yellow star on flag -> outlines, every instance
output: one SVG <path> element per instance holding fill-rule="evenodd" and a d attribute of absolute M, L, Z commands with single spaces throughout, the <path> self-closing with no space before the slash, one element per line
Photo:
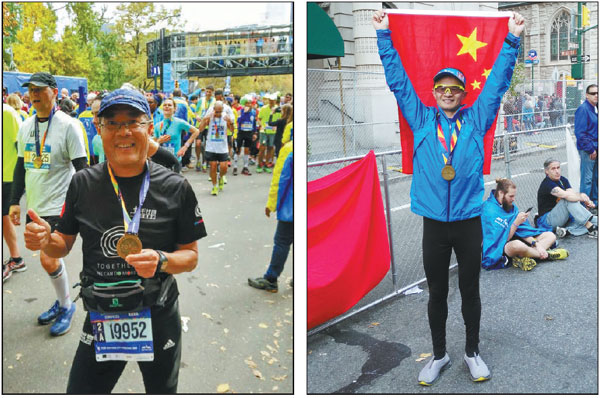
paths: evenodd
<path fill-rule="evenodd" d="M 491 69 L 485 69 L 484 67 L 484 72 L 482 73 L 482 77 L 483 75 L 487 80 L 487 78 L 491 72 Z"/>
<path fill-rule="evenodd" d="M 477 28 L 475 28 L 469 37 L 465 37 L 457 34 L 458 39 L 462 42 L 462 47 L 456 56 L 468 53 L 473 57 L 474 61 L 477 61 L 477 51 L 478 49 L 487 45 L 487 43 L 481 42 L 476 39 L 477 33 Z"/>
<path fill-rule="evenodd" d="M 472 83 L 471 83 L 473 90 L 478 89 L 480 89 L 480 86 L 481 82 L 479 82 L 476 80 Z"/>

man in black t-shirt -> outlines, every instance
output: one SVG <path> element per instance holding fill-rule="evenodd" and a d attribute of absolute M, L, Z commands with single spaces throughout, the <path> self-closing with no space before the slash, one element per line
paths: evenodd
<path fill-rule="evenodd" d="M 569 234 L 576 236 L 587 234 L 593 238 L 597 238 L 598 234 L 597 223 L 597 217 L 592 215 L 588 209 L 593 209 L 595 205 L 586 194 L 573 191 L 567 178 L 561 176 L 560 161 L 553 159 L 547 159 L 544 164 L 545 177 L 538 190 L 538 209 L 539 213 L 537 221 L 538 227 L 550 230 L 555 229 L 559 238 Z"/>
<path fill-rule="evenodd" d="M 84 323 L 82 336 L 70 372 L 67 393 L 86 394 L 110 393 L 117 382 L 128 360 L 137 360 L 143 376 L 146 392 L 155 394 L 176 393 L 181 355 L 181 325 L 178 306 L 178 289 L 172 274 L 193 271 L 198 261 L 197 240 L 207 235 L 194 191 L 183 177 L 147 160 L 148 144 L 153 125 L 148 104 L 144 96 L 135 91 L 118 89 L 103 98 L 98 115 L 98 125 L 107 161 L 75 175 L 69 187 L 61 217 L 56 232 L 50 233 L 50 226 L 31 209 L 28 213 L 33 221 L 26 226 L 25 238 L 27 247 L 42 250 L 52 258 L 68 255 L 78 233 L 82 236 L 83 263 L 82 286 L 98 292 L 109 288 L 121 294 L 103 306 L 89 299 L 82 288 L 84 304 L 89 312 Z M 143 285 L 143 301 L 138 300 L 132 310 L 127 307 L 134 296 L 124 287 L 137 284 Z"/>

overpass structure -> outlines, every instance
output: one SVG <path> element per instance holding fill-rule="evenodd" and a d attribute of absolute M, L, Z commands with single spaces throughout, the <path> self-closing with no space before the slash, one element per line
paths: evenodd
<path fill-rule="evenodd" d="M 148 65 L 148 77 L 152 77 L 152 66 L 170 64 L 172 78 L 176 80 L 197 77 L 208 77 L 287 74 L 293 74 L 293 25 L 260 26 L 252 25 L 223 30 L 188 33 L 176 33 L 166 36 L 161 31 L 161 38 L 147 43 Z"/>

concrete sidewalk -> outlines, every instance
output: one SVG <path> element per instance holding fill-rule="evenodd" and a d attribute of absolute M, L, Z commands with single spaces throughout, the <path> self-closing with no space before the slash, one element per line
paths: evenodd
<path fill-rule="evenodd" d="M 449 311 L 447 326 L 447 349 L 453 364 L 432 387 L 423 387 L 417 384 L 418 373 L 430 358 L 417 362 L 420 354 L 432 352 L 430 331 L 427 316 L 428 293 L 426 283 L 419 285 L 424 291 L 418 294 L 397 297 L 348 319 L 308 338 L 307 363 L 308 393 L 467 394 L 574 394 L 598 394 L 598 242 L 585 236 L 564 238 L 558 244 L 571 252 L 566 260 L 541 263 L 529 273 L 516 268 L 494 271 L 482 270 L 480 286 L 482 305 L 480 354 L 492 371 L 492 379 L 483 383 L 473 383 L 463 359 L 465 339 L 456 269 L 450 272 Z"/>

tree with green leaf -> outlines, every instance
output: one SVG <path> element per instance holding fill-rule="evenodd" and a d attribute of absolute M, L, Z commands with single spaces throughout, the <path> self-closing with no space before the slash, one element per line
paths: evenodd
<path fill-rule="evenodd" d="M 16 66 L 13 61 L 13 52 L 12 47 L 14 43 L 16 43 L 16 32 L 21 29 L 22 25 L 21 18 L 21 5 L 18 3 L 14 3 L 2 2 L 3 18 L 3 69 L 13 70 Z"/>
<path fill-rule="evenodd" d="M 57 44 L 54 38 L 56 31 L 56 24 L 57 18 L 53 10 L 44 3 L 25 2 L 27 3 L 21 3 L 22 9 L 22 28 L 16 32 L 16 41 L 13 46 L 14 61 L 19 71 L 32 73 L 42 71 L 47 71 L 57 75 L 59 71 L 55 62 L 54 57 Z"/>

